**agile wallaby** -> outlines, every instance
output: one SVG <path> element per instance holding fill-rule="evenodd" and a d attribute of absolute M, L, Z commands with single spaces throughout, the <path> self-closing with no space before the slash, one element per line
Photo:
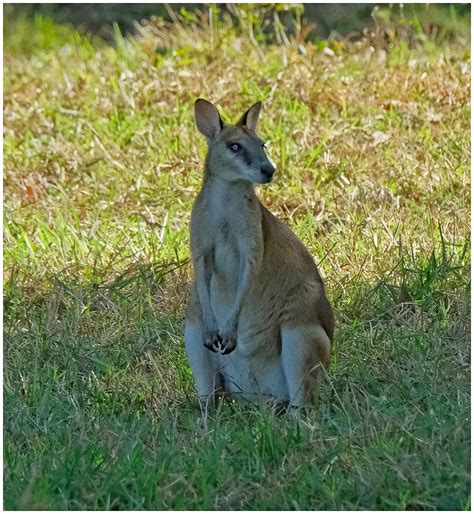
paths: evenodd
<path fill-rule="evenodd" d="M 261 204 L 255 193 L 253 183 L 270 183 L 275 169 L 265 154 L 265 144 L 255 133 L 261 106 L 260 101 L 252 106 L 234 126 L 224 124 L 216 107 L 206 100 L 198 99 L 195 104 L 195 116 L 198 129 L 207 138 L 208 144 L 203 185 L 193 207 L 191 222 L 191 246 L 195 275 L 185 321 L 185 345 L 200 400 L 206 402 L 219 392 L 230 393 L 233 397 L 251 400 L 268 399 L 294 407 L 304 407 L 315 397 L 322 372 L 321 366 L 328 367 L 334 328 L 333 311 L 325 295 L 323 283 L 313 259 L 299 239 Z"/>

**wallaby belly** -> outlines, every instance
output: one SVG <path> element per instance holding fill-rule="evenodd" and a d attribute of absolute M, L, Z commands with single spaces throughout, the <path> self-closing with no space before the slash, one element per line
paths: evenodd
<path fill-rule="evenodd" d="M 244 298 L 238 322 L 237 335 L 237 347 L 233 352 L 227 355 L 216 354 L 219 370 L 224 378 L 226 391 L 237 399 L 253 400 L 289 400 L 289 394 L 281 360 L 281 347 L 277 314 L 280 306 L 272 305 L 272 308 L 256 296 L 251 283 Z M 222 330 L 232 311 L 238 290 L 241 264 L 237 243 L 237 235 L 229 233 L 225 237 L 218 231 L 213 256 L 213 267 L 210 286 L 210 301 L 220 330 Z"/>
<path fill-rule="evenodd" d="M 268 356 L 269 355 L 253 356 L 249 356 L 237 350 L 228 355 L 217 355 L 220 371 L 224 378 L 224 384 L 225 390 L 235 398 L 254 401 L 289 400 L 289 394 L 286 380 L 284 374 L 280 355 Z"/>
<path fill-rule="evenodd" d="M 258 307 L 252 309 L 244 303 L 237 330 L 237 345 L 234 351 L 227 355 L 218 355 L 220 369 L 225 381 L 225 389 L 235 397 L 253 401 L 258 400 L 264 401 L 273 399 L 286 400 L 290 398 L 282 364 L 280 331 L 272 316 L 265 316 Z"/>

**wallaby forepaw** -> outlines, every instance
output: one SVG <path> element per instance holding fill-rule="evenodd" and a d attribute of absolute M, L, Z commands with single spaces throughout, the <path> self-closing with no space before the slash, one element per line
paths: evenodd
<path fill-rule="evenodd" d="M 236 348 L 237 342 L 237 334 L 235 330 L 232 330 L 222 335 L 216 331 L 212 331 L 207 333 L 204 339 L 204 343 L 205 347 L 211 351 L 225 355 L 229 354 Z"/>
<path fill-rule="evenodd" d="M 222 338 L 218 331 L 211 331 L 213 332 L 209 332 L 205 335 L 204 342 L 204 346 L 210 350 L 210 351 L 217 352 L 221 352 L 220 348 L 222 343 Z"/>
<path fill-rule="evenodd" d="M 235 330 L 229 331 L 231 332 L 226 333 L 222 336 L 222 340 L 220 353 L 224 355 L 230 354 L 236 347 L 237 345 L 237 334 Z"/>

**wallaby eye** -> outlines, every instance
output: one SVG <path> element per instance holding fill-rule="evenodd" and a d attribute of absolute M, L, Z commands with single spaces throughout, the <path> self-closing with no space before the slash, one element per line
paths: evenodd
<path fill-rule="evenodd" d="M 240 150 L 241 146 L 239 144 L 235 143 L 231 143 L 229 146 L 230 150 L 233 152 L 238 152 Z"/>

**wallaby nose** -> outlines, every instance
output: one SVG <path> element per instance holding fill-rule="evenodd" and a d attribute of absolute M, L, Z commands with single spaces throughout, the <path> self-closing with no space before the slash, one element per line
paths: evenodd
<path fill-rule="evenodd" d="M 270 164 L 263 164 L 265 165 L 261 166 L 261 171 L 264 176 L 268 179 L 271 179 L 275 171 L 275 167 Z"/>

